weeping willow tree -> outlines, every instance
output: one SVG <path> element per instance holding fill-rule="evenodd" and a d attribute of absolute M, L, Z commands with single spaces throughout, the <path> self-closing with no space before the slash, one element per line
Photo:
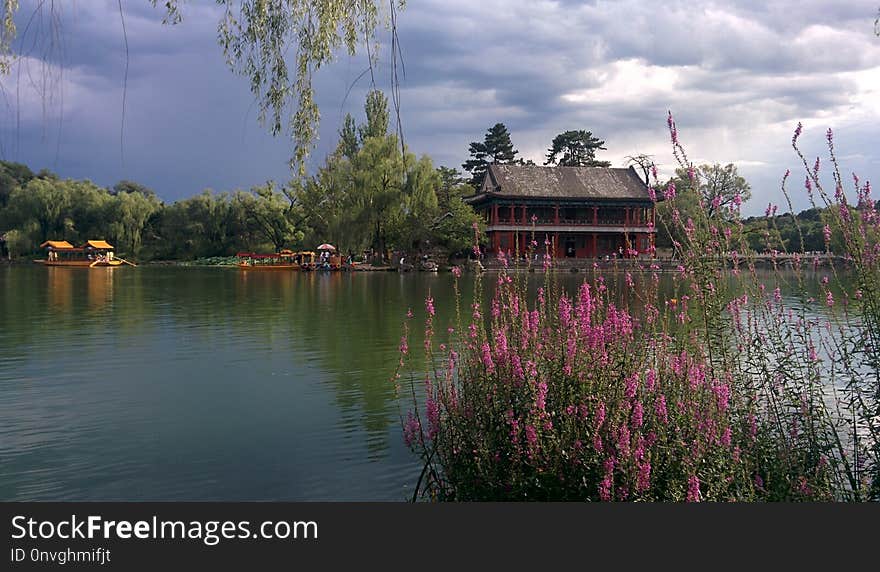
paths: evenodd
<path fill-rule="evenodd" d="M 274 135 L 288 134 L 295 144 L 291 167 L 304 174 L 304 159 L 314 147 L 320 115 L 312 83 L 313 74 L 332 60 L 343 49 L 353 56 L 361 49 L 366 50 L 371 70 L 379 50 L 375 32 L 383 18 L 392 32 L 392 53 L 396 50 L 396 10 L 403 8 L 405 0 L 388 0 L 387 5 L 381 0 L 216 0 L 219 6 L 218 39 L 229 67 L 249 80 L 251 90 L 259 106 L 259 119 Z M 12 47 L 16 32 L 15 16 L 19 9 L 19 0 L 0 0 L 2 27 L 0 31 L 0 73 L 8 73 L 15 58 Z M 175 26 L 185 19 L 185 3 L 181 0 L 146 0 L 164 12 L 163 22 Z M 36 10 L 50 9 L 55 14 L 55 2 L 37 2 Z M 124 34 L 124 13 L 119 0 L 120 23 Z"/>

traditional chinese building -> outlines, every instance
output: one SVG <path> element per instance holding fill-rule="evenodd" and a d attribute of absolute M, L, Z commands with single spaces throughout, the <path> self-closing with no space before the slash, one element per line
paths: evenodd
<path fill-rule="evenodd" d="M 466 199 L 485 219 L 491 252 L 518 250 L 524 254 L 534 232 L 541 252 L 545 240 L 550 239 L 555 258 L 589 258 L 649 253 L 654 243 L 654 206 L 645 183 L 633 168 L 569 167 L 548 167 L 529 165 L 490 165 L 479 192 Z"/>

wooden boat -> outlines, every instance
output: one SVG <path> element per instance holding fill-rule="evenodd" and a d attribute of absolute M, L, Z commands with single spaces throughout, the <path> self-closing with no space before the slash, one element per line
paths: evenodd
<path fill-rule="evenodd" d="M 294 259 L 299 266 L 301 270 L 309 271 L 317 269 L 317 257 L 315 252 L 311 251 L 301 251 L 294 254 Z"/>
<path fill-rule="evenodd" d="M 296 258 L 296 253 L 289 250 L 282 250 L 278 253 L 266 254 L 241 252 L 236 255 L 239 259 L 237 266 L 240 270 L 253 271 L 281 271 L 300 270 L 300 265 Z"/>
<path fill-rule="evenodd" d="M 113 246 L 102 240 L 89 240 L 81 247 L 75 247 L 67 241 L 50 241 L 45 242 L 39 246 L 47 249 L 47 259 L 35 261 L 47 266 L 68 267 L 83 267 L 87 268 L 104 267 L 117 267 L 124 264 L 135 265 L 125 260 L 115 256 Z"/>
<path fill-rule="evenodd" d="M 325 270 L 340 270 L 343 266 L 343 261 L 341 256 L 337 253 L 337 249 L 332 244 L 325 243 L 318 246 L 317 249 L 321 253 L 316 262 L 316 269 Z"/>

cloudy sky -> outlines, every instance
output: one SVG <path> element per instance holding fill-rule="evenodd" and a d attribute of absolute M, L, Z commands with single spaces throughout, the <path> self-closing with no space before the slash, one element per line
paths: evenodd
<path fill-rule="evenodd" d="M 406 71 L 401 83 L 402 122 L 407 143 L 415 153 L 431 155 L 437 164 L 461 167 L 470 141 L 481 140 L 489 125 L 505 122 L 521 155 L 541 163 L 553 136 L 568 129 L 587 129 L 605 140 L 608 149 L 599 156 L 621 167 L 630 154 L 651 154 L 666 174 L 674 166 L 666 126 L 667 109 L 674 113 L 682 140 L 694 162 L 735 162 L 754 188 L 748 214 L 763 212 L 769 202 L 782 203 L 778 184 L 787 167 L 799 174 L 790 139 L 798 120 L 804 123 L 803 147 L 811 158 L 822 153 L 826 128 L 833 128 L 844 175 L 855 172 L 864 180 L 880 180 L 880 39 L 873 34 L 879 0 L 769 2 L 653 1 L 409 0 L 397 23 Z M 161 25 L 161 13 L 144 0 L 123 1 L 129 53 L 124 115 L 125 48 L 117 0 L 57 1 L 57 14 L 34 10 L 34 0 L 23 0 L 19 17 L 21 64 L 0 81 L 0 157 L 108 186 L 125 177 L 148 185 L 169 202 L 209 188 L 220 191 L 289 179 L 290 140 L 271 137 L 258 123 L 247 80 L 229 72 L 215 38 L 219 10 L 209 1 L 184 2 L 184 21 L 176 27 Z M 364 95 L 370 86 L 363 57 L 342 56 L 314 78 L 322 114 L 321 140 L 309 163 L 311 170 L 322 163 L 346 112 L 361 116 Z M 391 72 L 387 48 L 375 71 L 376 86 L 388 90 Z M 799 175 L 792 186 L 797 209 L 806 206 Z"/>

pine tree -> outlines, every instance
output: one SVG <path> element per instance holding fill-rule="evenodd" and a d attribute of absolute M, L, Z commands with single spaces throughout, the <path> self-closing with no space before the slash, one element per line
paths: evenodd
<path fill-rule="evenodd" d="M 471 174 L 470 184 L 478 189 L 481 185 L 489 164 L 511 164 L 516 163 L 516 156 L 518 152 L 513 146 L 508 129 L 503 123 L 497 123 L 487 131 L 483 142 L 472 142 L 469 147 L 471 158 L 461 166 Z"/>
<path fill-rule="evenodd" d="M 553 140 L 547 156 L 546 165 L 573 166 L 611 167 L 608 161 L 597 161 L 595 155 L 597 150 L 605 150 L 604 141 L 594 136 L 590 131 L 580 130 L 570 130 L 556 136 Z"/>

